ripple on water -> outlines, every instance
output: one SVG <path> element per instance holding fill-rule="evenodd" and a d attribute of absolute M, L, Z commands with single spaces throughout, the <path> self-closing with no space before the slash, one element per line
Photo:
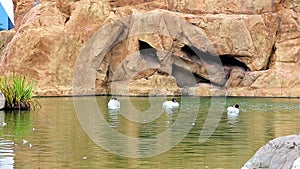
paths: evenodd
<path fill-rule="evenodd" d="M 125 104 L 126 99 L 120 97 L 122 108 L 119 112 L 108 112 L 107 105 L 108 97 L 97 97 L 99 107 L 107 122 L 107 125 L 116 131 L 129 137 L 155 139 L 161 134 L 168 130 L 180 130 L 184 128 L 189 129 L 187 135 L 177 135 L 177 131 L 169 134 L 164 138 L 166 143 L 182 137 L 181 141 L 169 150 L 158 155 L 144 158 L 129 158 L 114 154 L 97 144 L 86 134 L 77 117 L 72 98 L 39 98 L 42 109 L 34 112 L 18 114 L 6 114 L 5 120 L 8 126 L 0 127 L 0 168 L 101 168 L 105 169 L 116 168 L 124 169 L 128 168 L 139 169 L 162 168 L 203 168 L 214 169 L 221 168 L 228 169 L 241 168 L 245 162 L 251 158 L 256 151 L 268 141 L 276 137 L 300 132 L 299 121 L 300 117 L 299 100 L 281 99 L 227 98 L 225 107 L 237 102 L 241 107 L 239 116 L 232 118 L 228 116 L 225 109 L 221 117 L 213 119 L 207 115 L 211 110 L 211 99 L 202 98 L 200 99 L 191 97 L 179 99 L 181 107 L 170 112 L 163 112 L 161 104 L 166 98 L 154 98 L 150 103 L 156 106 L 147 113 L 155 115 L 152 121 L 147 118 L 145 123 L 137 123 L 124 117 L 134 108 L 146 115 L 149 108 L 148 98 L 130 98 L 131 103 Z M 123 140 L 111 140 L 115 137 L 109 137 L 113 133 L 107 132 L 104 127 L 102 132 L 108 142 L 112 142 L 112 149 L 127 150 L 136 149 L 138 154 L 149 154 L 149 152 L 157 152 L 161 146 L 155 143 L 139 142 L 140 143 L 129 142 L 122 147 L 117 146 Z M 208 118 L 219 124 L 207 141 L 199 142 L 200 134 Z M 33 145 L 30 149 L 28 144 L 14 145 L 11 139 L 17 143 L 23 139 L 27 140 Z M 194 110 L 197 114 L 196 120 L 192 115 Z M 33 125 L 36 130 L 32 131 Z M 97 127 L 97 123 L 92 125 Z"/>
<path fill-rule="evenodd" d="M 10 140 L 6 140 L 2 138 L 0 138 L 0 168 L 11 169 L 9 168 L 14 168 L 14 156 L 15 156 L 13 148 L 14 144 L 14 142 Z"/>

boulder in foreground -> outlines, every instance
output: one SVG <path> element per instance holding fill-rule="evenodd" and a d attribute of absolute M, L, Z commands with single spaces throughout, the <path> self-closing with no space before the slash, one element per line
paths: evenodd
<path fill-rule="evenodd" d="M 300 136 L 299 134 L 297 135 L 293 135 L 280 137 L 272 140 L 258 150 L 255 154 L 242 168 L 243 169 L 299 169 L 300 167 Z"/>

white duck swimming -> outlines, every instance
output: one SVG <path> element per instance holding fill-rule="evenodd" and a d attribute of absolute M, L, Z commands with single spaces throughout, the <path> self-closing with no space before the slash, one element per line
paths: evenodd
<path fill-rule="evenodd" d="M 236 104 L 232 106 L 229 106 L 227 109 L 227 115 L 236 116 L 238 116 L 239 112 L 239 106 L 240 105 Z"/>
<path fill-rule="evenodd" d="M 120 109 L 120 103 L 117 99 L 117 98 L 114 97 L 110 99 L 108 103 L 108 109 L 115 110 L 116 109 Z"/>
<path fill-rule="evenodd" d="M 163 104 L 163 108 L 168 109 L 178 108 L 179 106 L 179 104 L 175 98 L 173 98 L 172 101 L 165 101 Z"/>

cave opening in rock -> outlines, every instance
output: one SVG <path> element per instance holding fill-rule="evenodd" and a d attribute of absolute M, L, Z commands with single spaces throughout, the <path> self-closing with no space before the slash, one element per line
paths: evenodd
<path fill-rule="evenodd" d="M 178 86 L 182 88 L 185 87 L 192 87 L 199 83 L 210 83 L 210 81 L 194 73 L 193 73 L 189 70 L 183 68 L 175 64 L 173 64 L 172 67 L 172 76 L 175 77 L 176 81 Z"/>
<path fill-rule="evenodd" d="M 248 66 L 244 63 L 238 60 L 233 56 L 229 55 L 221 55 L 220 58 L 221 61 L 224 66 L 232 67 L 235 66 L 239 67 L 246 71 L 250 70 L 249 69 Z"/>
<path fill-rule="evenodd" d="M 210 64 L 212 63 L 217 64 L 221 63 L 220 62 L 216 56 L 208 52 L 205 52 L 201 50 L 194 46 L 184 45 L 181 49 L 182 52 L 189 58 L 194 62 L 201 65 L 204 63 Z"/>
<path fill-rule="evenodd" d="M 218 56 L 212 54 L 208 52 L 203 51 L 194 46 L 184 45 L 181 49 L 181 50 L 186 56 L 187 57 L 193 61 L 193 63 L 197 64 L 201 70 L 203 68 L 207 71 L 208 71 L 209 68 L 209 72 L 202 72 L 197 72 L 197 74 L 194 73 L 193 76 L 196 78 L 197 84 L 202 83 L 206 83 L 211 84 L 217 86 L 222 86 L 222 84 L 220 84 L 220 82 L 205 78 L 207 74 L 211 73 L 214 76 L 215 71 L 222 71 L 222 63 Z M 175 75 L 173 76 L 177 79 L 180 79 L 180 77 L 178 77 L 178 73 L 174 73 Z M 181 82 L 180 81 L 179 86 L 183 86 L 181 85 L 186 83 L 187 82 Z M 179 68 L 173 67 L 175 71 Z M 191 84 L 190 84 L 187 86 L 195 86 Z M 204 76 L 199 75 L 202 73 L 203 73 Z M 216 75 L 219 76 L 220 76 L 220 74 Z"/>
<path fill-rule="evenodd" d="M 194 62 L 198 64 L 202 65 L 202 61 L 201 60 L 197 55 L 193 49 L 187 45 L 184 45 L 181 49 L 181 50 L 185 55 L 186 53 L 186 56 Z"/>
<path fill-rule="evenodd" d="M 140 40 L 138 40 L 139 46 L 139 50 L 141 51 L 145 49 L 154 49 L 151 45 L 144 41 Z"/>
<path fill-rule="evenodd" d="M 149 64 L 154 64 L 152 65 L 156 64 L 160 63 L 160 62 L 157 55 L 157 50 L 150 45 L 146 42 L 140 40 L 138 41 L 139 43 L 139 49 L 140 55 L 142 58 L 143 59 Z"/>

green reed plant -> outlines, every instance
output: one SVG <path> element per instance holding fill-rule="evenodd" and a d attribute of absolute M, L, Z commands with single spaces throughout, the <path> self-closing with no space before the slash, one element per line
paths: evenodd
<path fill-rule="evenodd" d="M 24 76 L 14 74 L 10 77 L 1 77 L 0 82 L 0 89 L 5 97 L 6 100 L 4 109 L 18 109 L 27 110 L 31 108 L 34 108 L 35 104 L 36 103 L 32 101 L 32 96 L 34 84 L 34 80 L 29 80 Z"/>

